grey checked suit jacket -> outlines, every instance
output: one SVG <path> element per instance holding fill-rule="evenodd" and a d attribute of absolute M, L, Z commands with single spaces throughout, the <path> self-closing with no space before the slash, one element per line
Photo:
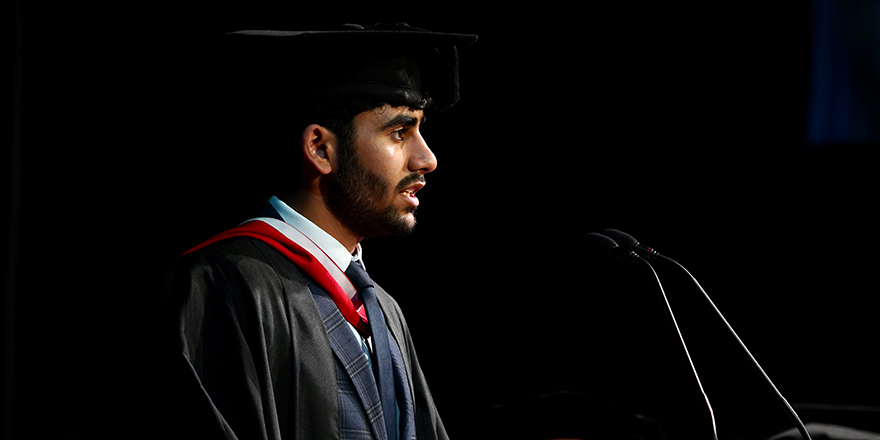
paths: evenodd
<path fill-rule="evenodd" d="M 331 347 L 336 357 L 336 373 L 338 388 L 341 440 L 387 440 L 387 434 L 384 422 L 384 410 L 381 405 L 376 380 L 361 342 L 357 336 L 352 332 L 343 316 L 326 292 L 313 284 L 309 285 L 327 329 Z M 399 412 L 400 433 L 399 440 L 415 440 L 415 425 L 411 390 L 407 382 L 404 362 L 396 338 L 392 337 L 392 361 L 396 384 L 401 384 L 403 389 L 399 389 L 397 397 Z"/>

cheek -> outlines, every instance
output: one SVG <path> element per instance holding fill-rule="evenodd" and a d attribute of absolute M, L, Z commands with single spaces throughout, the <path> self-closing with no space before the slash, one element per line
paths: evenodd
<path fill-rule="evenodd" d="M 396 177 L 405 167 L 406 162 L 400 149 L 393 146 L 376 146 L 376 147 L 362 150 L 361 162 L 368 170 L 385 178 L 392 179 Z"/>

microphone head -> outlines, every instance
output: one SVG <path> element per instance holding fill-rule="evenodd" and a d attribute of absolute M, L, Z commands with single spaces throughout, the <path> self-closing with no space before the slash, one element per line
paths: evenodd
<path fill-rule="evenodd" d="M 618 230 L 612 229 L 606 229 L 603 233 L 614 240 L 623 248 L 636 253 L 640 256 L 651 259 L 653 258 L 670 259 L 658 253 L 652 248 L 640 244 L 635 238 L 628 234 Z"/>
<path fill-rule="evenodd" d="M 616 242 L 612 239 L 604 235 L 596 233 L 591 233 L 586 234 L 586 240 L 588 247 L 594 250 L 597 250 L 603 253 L 609 253 L 614 248 L 618 246 Z"/>
<path fill-rule="evenodd" d="M 628 234 L 618 230 L 614 229 L 607 229 L 603 231 L 604 234 L 612 239 L 622 247 L 629 250 L 634 250 L 639 243 L 635 238 Z"/>
<path fill-rule="evenodd" d="M 622 248 L 612 239 L 604 235 L 596 233 L 588 233 L 586 236 L 586 241 L 589 249 L 597 253 L 607 256 L 618 258 L 628 259 L 634 255 L 631 251 Z"/>

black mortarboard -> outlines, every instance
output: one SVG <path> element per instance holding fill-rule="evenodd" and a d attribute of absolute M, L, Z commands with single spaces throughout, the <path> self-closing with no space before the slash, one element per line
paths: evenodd
<path fill-rule="evenodd" d="M 458 63 L 457 47 L 477 41 L 477 35 L 434 32 L 399 23 L 366 26 L 344 25 L 337 29 L 293 31 L 263 30 L 247 30 L 229 33 L 244 41 L 252 61 L 256 56 L 269 58 L 254 63 L 253 69 L 266 69 L 264 77 L 277 81 L 288 82 L 284 86 L 297 95 L 313 99 L 333 99 L 351 95 L 388 102 L 419 102 L 430 95 L 436 108 L 445 109 L 455 104 L 459 98 Z M 320 53 L 324 64 L 310 66 L 306 53 Z"/>

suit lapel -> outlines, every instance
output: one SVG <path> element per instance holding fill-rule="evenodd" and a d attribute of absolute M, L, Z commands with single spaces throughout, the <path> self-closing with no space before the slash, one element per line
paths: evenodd
<path fill-rule="evenodd" d="M 380 286 L 376 285 L 377 300 L 386 318 L 386 322 L 392 336 L 392 362 L 394 366 L 395 383 L 402 388 L 397 389 L 401 423 L 400 440 L 408 440 L 415 437 L 414 402 L 412 375 L 408 373 L 412 367 L 408 356 L 403 356 L 401 349 L 405 342 L 403 328 L 395 305 L 387 293 Z"/>
<path fill-rule="evenodd" d="M 377 300 L 386 318 L 387 325 L 394 340 L 398 346 L 402 346 L 404 342 L 404 335 L 403 328 L 397 313 L 393 301 L 389 300 L 390 296 L 380 286 L 376 285 L 374 286 L 377 296 Z M 411 366 L 406 357 L 404 357 L 405 370 L 410 372 Z M 409 388 L 412 388 L 412 383 L 408 381 Z"/>
<path fill-rule="evenodd" d="M 387 438 L 382 408 L 377 385 L 368 360 L 360 340 L 352 331 L 347 322 L 331 299 L 319 288 L 310 283 L 310 287 L 327 329 L 331 347 L 341 363 L 365 409 L 372 430 L 376 438 L 383 440 Z"/>

